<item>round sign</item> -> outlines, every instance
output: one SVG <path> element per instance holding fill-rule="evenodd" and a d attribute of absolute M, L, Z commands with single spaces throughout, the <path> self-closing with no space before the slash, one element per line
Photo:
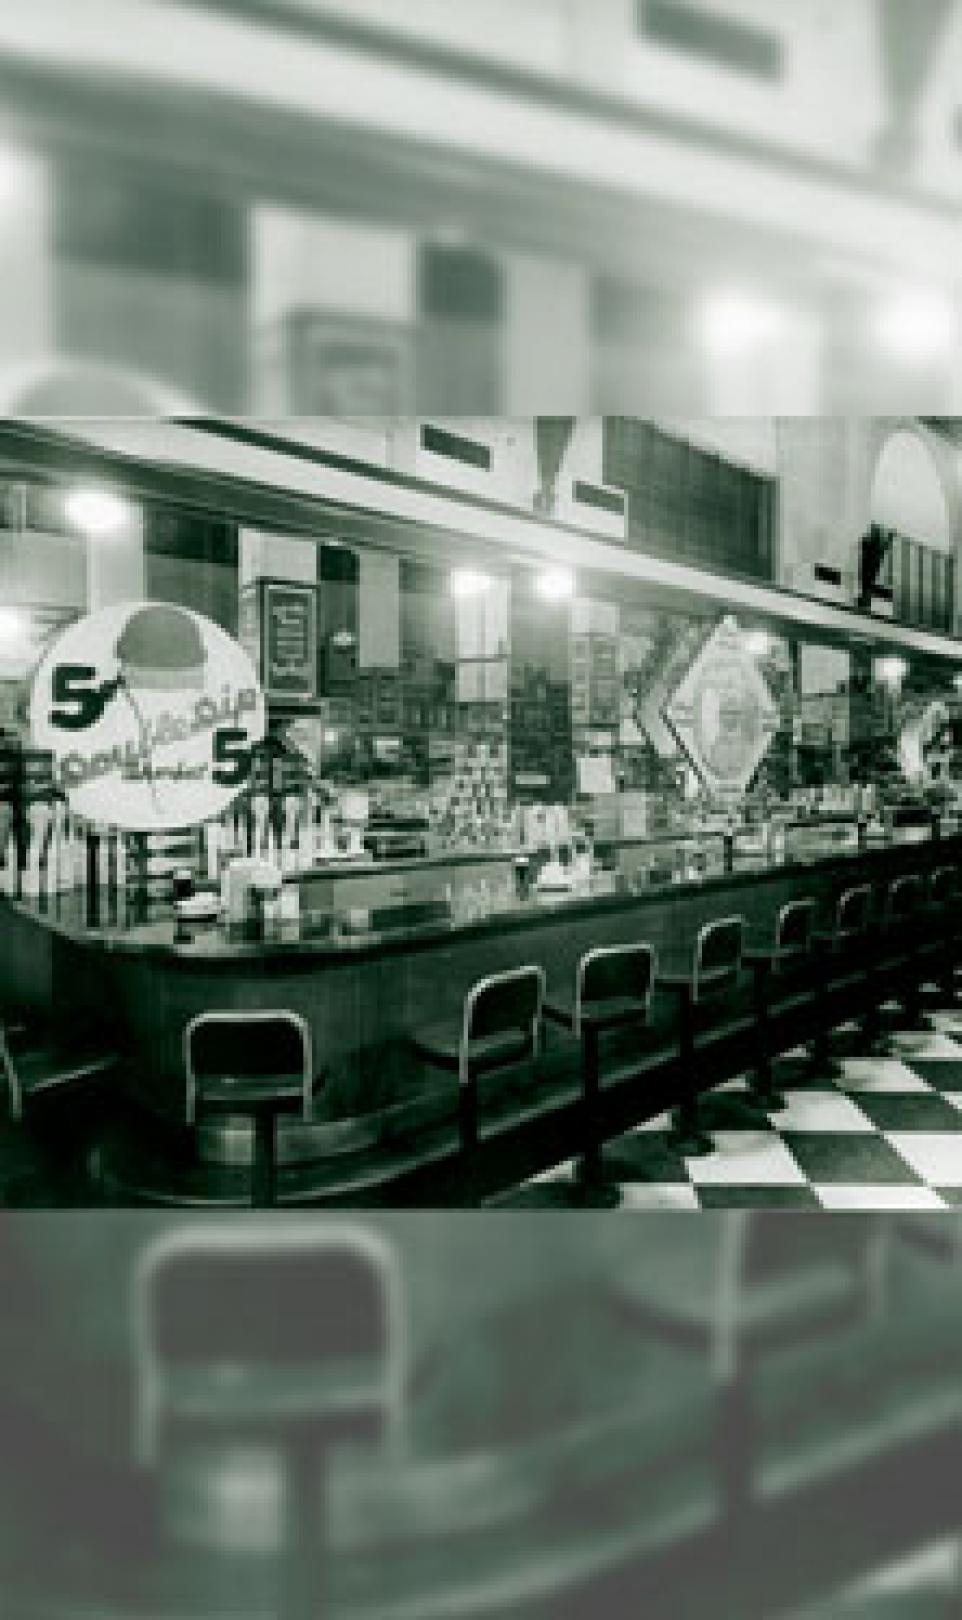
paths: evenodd
<path fill-rule="evenodd" d="M 136 603 L 108 608 L 75 623 L 59 637 L 38 666 L 31 689 L 30 718 L 34 745 L 53 754 L 56 779 L 77 816 L 130 831 L 151 832 L 184 828 L 218 817 L 250 780 L 253 748 L 263 739 L 266 727 L 265 703 L 253 665 L 245 651 L 215 623 L 187 609 L 163 603 Z"/>

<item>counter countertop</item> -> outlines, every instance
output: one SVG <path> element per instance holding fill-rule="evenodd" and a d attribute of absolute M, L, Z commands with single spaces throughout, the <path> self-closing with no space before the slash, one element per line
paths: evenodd
<path fill-rule="evenodd" d="M 287 881 L 304 882 L 320 878 L 329 879 L 368 877 L 390 877 L 426 869 L 453 868 L 489 864 L 495 865 L 512 863 L 521 856 L 521 851 L 512 848 L 497 850 L 480 848 L 475 850 L 438 851 L 430 855 L 377 860 L 367 855 L 359 858 L 344 857 L 318 862 L 307 870 L 291 874 Z"/>
<path fill-rule="evenodd" d="M 227 929 L 221 922 L 181 925 L 170 915 L 142 922 L 124 915 L 123 905 L 111 911 L 103 895 L 100 925 L 88 926 L 83 895 L 74 893 L 54 897 L 46 904 L 6 899 L 1 903 L 66 939 L 111 953 L 152 957 L 185 964 L 213 966 L 267 958 L 272 961 L 304 959 L 305 965 L 323 966 L 432 946 L 457 938 L 524 929 L 561 914 L 575 918 L 592 912 L 660 904 L 685 895 L 736 890 L 764 878 L 781 879 L 812 870 L 850 869 L 854 862 L 873 863 L 895 851 L 921 847 L 918 838 L 895 838 L 862 851 L 836 850 L 772 864 L 763 858 L 737 859 L 733 873 L 704 875 L 673 882 L 633 882 L 618 873 L 602 873 L 572 891 L 533 894 L 526 898 L 502 895 L 475 896 L 466 903 L 437 902 L 397 906 L 367 913 L 368 927 L 348 913 L 303 909 L 297 921 L 269 925 L 264 939 L 250 940 Z M 954 835 L 935 846 L 960 858 L 962 836 Z"/>

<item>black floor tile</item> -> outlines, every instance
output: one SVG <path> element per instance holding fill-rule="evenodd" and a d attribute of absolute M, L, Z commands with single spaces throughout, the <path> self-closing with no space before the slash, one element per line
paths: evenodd
<path fill-rule="evenodd" d="M 934 1093 L 909 1092 L 905 1093 L 862 1091 L 851 1095 L 859 1108 L 880 1131 L 962 1132 L 962 1113 L 943 1098 Z"/>
<path fill-rule="evenodd" d="M 583 1185 L 575 1179 L 566 1179 L 549 1182 L 530 1184 L 493 1203 L 490 1207 L 496 1209 L 501 1204 L 513 1211 L 584 1210 L 617 1208 L 621 1200 L 616 1183 L 604 1183 L 599 1186 Z"/>
<path fill-rule="evenodd" d="M 867 1133 L 785 1132 L 783 1138 L 809 1182 L 817 1186 L 824 1183 L 865 1184 L 869 1198 L 872 1185 L 921 1184 L 921 1180 L 883 1138 Z"/>
<path fill-rule="evenodd" d="M 938 1187 L 934 1189 L 940 1198 L 948 1205 L 952 1207 L 962 1208 L 962 1187 Z"/>
<path fill-rule="evenodd" d="M 665 1131 L 642 1131 L 616 1140 L 604 1149 L 605 1177 L 627 1183 L 644 1182 L 667 1184 L 685 1183 L 690 1179 L 683 1158 L 668 1145 Z"/>
<path fill-rule="evenodd" d="M 950 1058 L 926 1060 L 922 1058 L 915 1058 L 910 1054 L 903 1054 L 901 1058 L 920 1078 L 937 1090 L 955 1094 L 962 1091 L 962 1062 Z"/>
<path fill-rule="evenodd" d="M 702 1185 L 698 1189 L 698 1199 L 702 1209 L 721 1209 L 728 1208 L 749 1209 L 758 1208 L 781 1209 L 805 1209 L 816 1210 L 820 1208 L 819 1201 L 811 1188 L 800 1186 L 760 1185 L 752 1186 L 725 1185 Z"/>

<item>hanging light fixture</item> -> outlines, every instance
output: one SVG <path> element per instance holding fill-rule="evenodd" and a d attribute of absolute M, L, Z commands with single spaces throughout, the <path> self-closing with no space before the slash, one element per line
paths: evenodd
<path fill-rule="evenodd" d="M 90 538 L 107 538 L 117 533 L 124 527 L 129 515 L 129 507 L 125 501 L 110 490 L 94 488 L 77 488 L 66 497 L 65 510 L 69 523 Z"/>

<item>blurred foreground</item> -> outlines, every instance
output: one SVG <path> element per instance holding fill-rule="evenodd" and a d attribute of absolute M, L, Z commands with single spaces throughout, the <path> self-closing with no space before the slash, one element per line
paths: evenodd
<path fill-rule="evenodd" d="M 385 1216 L 363 1221 L 163 1218 L 125 1214 L 7 1217 L 0 1228 L 2 1431 L 0 1462 L 0 1588 L 3 1611 L 19 1620 L 343 1616 L 542 1616 L 956 1614 L 960 1592 L 957 1488 L 962 1432 L 958 1361 L 962 1225 L 953 1217 L 909 1218 L 899 1225 L 857 1217 L 596 1217 L 582 1213 L 570 1218 Z"/>

